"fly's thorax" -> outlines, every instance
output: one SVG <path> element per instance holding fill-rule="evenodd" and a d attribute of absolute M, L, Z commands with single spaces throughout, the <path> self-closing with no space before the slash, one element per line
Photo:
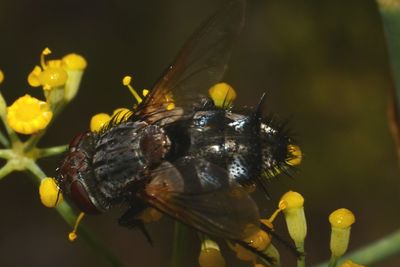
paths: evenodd
<path fill-rule="evenodd" d="M 169 149 L 170 145 L 170 141 L 162 128 L 155 125 L 150 125 L 145 122 L 139 121 L 134 122 L 129 121 L 115 126 L 102 134 L 97 141 L 95 145 L 95 150 L 93 158 L 93 167 L 96 181 L 99 190 L 106 199 L 113 205 L 121 203 L 134 194 L 148 177 L 147 173 L 150 168 L 159 164 L 162 160 Z"/>

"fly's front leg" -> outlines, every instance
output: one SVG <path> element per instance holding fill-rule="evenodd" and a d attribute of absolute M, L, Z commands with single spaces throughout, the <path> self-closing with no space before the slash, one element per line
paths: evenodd
<path fill-rule="evenodd" d="M 140 217 L 140 216 L 144 210 L 145 211 L 148 206 L 143 203 L 138 202 L 140 203 L 135 203 L 135 205 L 130 207 L 119 219 L 118 221 L 119 225 L 126 227 L 130 229 L 137 228 L 144 234 L 148 242 L 152 245 L 153 243 L 151 238 L 145 226 L 143 221 Z"/>

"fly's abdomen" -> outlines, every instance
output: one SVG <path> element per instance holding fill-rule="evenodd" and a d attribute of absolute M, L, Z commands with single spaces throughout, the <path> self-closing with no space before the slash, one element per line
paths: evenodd
<path fill-rule="evenodd" d="M 221 109 L 206 111 L 200 111 L 195 114 L 191 123 L 189 132 L 191 137 L 190 154 L 203 157 L 211 162 L 220 166 L 227 170 L 230 179 L 243 184 L 253 183 L 255 177 L 260 176 L 262 159 L 258 133 L 252 128 L 257 127 L 249 116 L 237 114 Z"/>

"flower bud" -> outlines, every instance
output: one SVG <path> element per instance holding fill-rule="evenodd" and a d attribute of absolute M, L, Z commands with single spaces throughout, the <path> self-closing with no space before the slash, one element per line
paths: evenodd
<path fill-rule="evenodd" d="M 290 236 L 296 243 L 303 243 L 305 239 L 307 232 L 307 225 L 303 206 L 304 202 L 304 198 L 298 193 L 293 191 L 289 191 L 283 195 L 279 203 L 279 208 L 283 211 Z"/>
<path fill-rule="evenodd" d="M 56 183 L 54 178 L 48 177 L 47 177 L 42 180 L 40 185 L 39 188 L 39 193 L 42 204 L 47 207 L 52 208 L 53 208 L 63 201 L 63 197 L 61 192 Z"/>
<path fill-rule="evenodd" d="M 227 107 L 235 100 L 237 95 L 235 91 L 229 84 L 225 83 L 217 83 L 209 89 L 209 94 L 212 99 L 214 102 L 215 106 L 223 108 Z"/>
<path fill-rule="evenodd" d="M 92 132 L 99 132 L 105 124 L 109 122 L 111 117 L 108 114 L 104 113 L 100 113 L 95 115 L 91 118 L 90 124 L 90 128 Z"/>
<path fill-rule="evenodd" d="M 217 243 L 209 239 L 206 239 L 202 244 L 200 253 L 198 261 L 199 261 L 199 265 L 202 267 L 225 267 L 225 261 L 220 252 L 220 249 Z"/>
<path fill-rule="evenodd" d="M 330 246 L 331 252 L 333 257 L 338 258 L 344 254 L 347 250 L 350 236 L 351 225 L 355 222 L 355 216 L 350 210 L 343 208 L 340 209 L 336 210 L 330 214 L 329 219 L 331 226 L 331 235 Z"/>

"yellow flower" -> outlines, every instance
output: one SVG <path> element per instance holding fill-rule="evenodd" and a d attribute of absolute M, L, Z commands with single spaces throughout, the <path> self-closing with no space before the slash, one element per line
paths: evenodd
<path fill-rule="evenodd" d="M 48 125 L 52 118 L 53 114 L 50 109 L 49 105 L 45 102 L 39 100 L 27 94 L 26 95 L 17 99 L 7 110 L 7 121 L 10 127 L 17 132 L 23 134 L 32 134 L 44 129 Z"/>
<path fill-rule="evenodd" d="M 300 164 L 302 160 L 302 152 L 299 146 L 291 144 L 290 143 L 287 147 L 288 153 L 289 151 L 290 156 L 286 161 L 287 164 L 291 166 L 295 166 L 300 165 Z"/>
<path fill-rule="evenodd" d="M 2 71 L 0 69 L 0 85 L 4 80 L 4 75 Z"/>
<path fill-rule="evenodd" d="M 95 115 L 91 118 L 90 124 L 90 128 L 92 132 L 99 132 L 106 123 L 108 123 L 111 117 L 108 114 L 104 113 L 100 113 Z"/>
<path fill-rule="evenodd" d="M 209 89 L 209 94 L 213 100 L 215 105 L 222 108 L 229 107 L 229 106 L 235 99 L 237 95 L 235 91 L 229 84 L 225 83 L 217 83 Z"/>
<path fill-rule="evenodd" d="M 42 51 L 41 58 L 41 66 L 35 66 L 31 73 L 28 76 L 28 83 L 33 87 L 42 86 L 44 90 L 49 90 L 53 88 L 63 86 L 67 82 L 68 76 L 67 72 L 63 69 L 61 60 L 50 60 L 46 62 L 44 58 L 45 56 L 50 54 L 51 52 L 47 47 Z"/>
<path fill-rule="evenodd" d="M 329 219 L 331 226 L 331 234 L 330 247 L 332 255 L 336 258 L 341 257 L 347 250 L 349 242 L 351 229 L 351 225 L 355 222 L 355 216 L 350 210 L 343 208 L 340 209 L 336 210 L 330 214 Z"/>
<path fill-rule="evenodd" d="M 61 192 L 58 187 L 54 179 L 54 178 L 49 177 L 45 177 L 41 182 L 39 189 L 39 193 L 42 204 L 47 207 L 52 208 L 63 201 L 63 197 Z"/>
<path fill-rule="evenodd" d="M 202 242 L 200 254 L 198 259 L 200 267 L 225 267 L 225 261 L 222 255 L 221 254 L 220 249 L 217 243 L 209 239 L 207 239 Z"/>
<path fill-rule="evenodd" d="M 293 191 L 289 191 L 282 196 L 279 203 L 279 207 L 284 213 L 287 226 L 289 233 L 291 237 L 296 243 L 301 244 L 305 239 L 307 232 L 307 227 L 305 215 L 304 210 L 304 199 L 301 194 Z"/>
<path fill-rule="evenodd" d="M 85 59 L 85 58 L 80 55 L 73 53 L 67 55 L 62 58 L 62 63 L 64 67 L 68 70 L 77 70 L 82 71 L 87 67 L 87 63 Z"/>

